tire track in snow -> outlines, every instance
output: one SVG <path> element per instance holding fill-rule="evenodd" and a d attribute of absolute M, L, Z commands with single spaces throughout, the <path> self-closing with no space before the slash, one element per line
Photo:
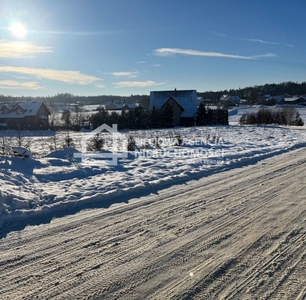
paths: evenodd
<path fill-rule="evenodd" d="M 36 227 L 29 227 L 20 232 L 13 232 L 0 241 L 0 294 L 9 299 L 32 299 L 36 297 L 44 299 L 141 299 L 194 299 L 238 297 L 242 299 L 250 292 L 259 297 L 275 297 L 294 290 L 294 298 L 302 297 L 304 283 L 301 279 L 302 263 L 305 258 L 305 237 L 301 229 L 305 224 L 305 190 L 300 186 L 305 175 L 305 156 L 303 149 L 264 161 L 255 166 L 233 170 L 167 189 L 124 205 L 105 209 L 89 210 Z M 279 266 L 274 273 L 279 274 L 278 278 L 272 277 L 260 285 L 260 276 L 273 271 L 272 266 Z M 290 263 L 282 262 L 282 258 L 287 258 Z"/>

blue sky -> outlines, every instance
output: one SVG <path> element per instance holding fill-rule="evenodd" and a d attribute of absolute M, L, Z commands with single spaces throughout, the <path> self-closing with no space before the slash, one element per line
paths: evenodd
<path fill-rule="evenodd" d="M 115 95 L 148 94 L 153 90 L 186 89 L 195 89 L 200 92 L 211 91 L 288 81 L 306 81 L 306 38 L 305 34 L 306 8 L 306 0 L 231 0 L 153 0 L 26 0 L 0 0 L 0 94 L 9 95 L 44 96 L 67 92 L 77 95 Z"/>

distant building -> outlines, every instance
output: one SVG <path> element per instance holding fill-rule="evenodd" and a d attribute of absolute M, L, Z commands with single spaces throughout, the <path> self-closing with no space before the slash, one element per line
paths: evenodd
<path fill-rule="evenodd" d="M 285 102 L 285 100 L 283 96 L 272 96 L 267 99 L 266 100 L 267 102 L 277 104 L 284 104 Z"/>
<path fill-rule="evenodd" d="M 288 97 L 284 98 L 284 102 L 287 104 L 295 104 L 306 105 L 306 97 L 295 96 L 293 97 Z"/>
<path fill-rule="evenodd" d="M 118 102 L 110 101 L 106 103 L 102 106 L 106 111 L 121 110 L 128 110 L 133 109 L 139 106 L 139 103 L 124 103 Z"/>
<path fill-rule="evenodd" d="M 224 95 L 220 98 L 220 102 L 223 103 L 231 103 L 235 105 L 239 106 L 240 102 L 240 97 L 237 95 Z"/>
<path fill-rule="evenodd" d="M 206 98 L 202 98 L 198 97 L 198 106 L 201 104 L 208 105 L 206 106 L 214 105 L 214 107 L 217 103 L 215 100 Z"/>
<path fill-rule="evenodd" d="M 195 116 L 196 115 L 198 103 L 196 90 L 176 90 L 165 91 L 150 91 L 150 102 L 149 109 L 153 109 L 153 107 L 157 108 L 161 108 L 168 104 L 172 106 L 174 114 L 174 125 L 193 125 Z"/>
<path fill-rule="evenodd" d="M 45 127 L 49 127 L 49 115 L 52 114 L 44 102 L 38 102 L 34 101 L 32 102 L 22 102 L 11 104 L 0 104 L 0 122 L 1 126 L 17 126 L 33 128 Z"/>
<path fill-rule="evenodd" d="M 116 110 L 118 106 L 118 104 L 113 101 L 110 101 L 104 104 L 104 109 L 107 110 Z"/>

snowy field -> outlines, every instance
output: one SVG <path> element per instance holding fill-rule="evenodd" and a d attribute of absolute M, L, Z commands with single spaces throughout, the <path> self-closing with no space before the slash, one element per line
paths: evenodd
<path fill-rule="evenodd" d="M 231 125 L 235 125 L 239 124 L 239 121 L 242 115 L 244 114 L 257 113 L 260 108 L 275 109 L 284 107 L 283 105 L 275 106 L 272 107 L 259 105 L 260 106 L 251 106 L 253 107 L 247 106 L 242 106 L 235 108 L 230 109 L 229 112 L 229 120 Z M 298 111 L 299 111 L 300 115 L 304 122 L 304 128 L 306 125 L 306 107 L 301 105 L 294 105 L 289 107 L 295 107 Z"/>
<path fill-rule="evenodd" d="M 74 157 L 73 153 L 82 150 L 82 141 L 88 136 L 89 132 L 69 133 L 74 143 L 73 148 L 62 148 L 68 133 L 60 132 L 55 135 L 50 131 L 40 132 L 22 132 L 22 138 L 18 137 L 18 133 L 11 131 L 0 131 L 0 139 L 6 143 L 17 146 L 18 142 L 28 146 L 33 154 L 33 159 L 26 159 L 4 155 L 0 155 L 0 229 L 18 223 L 39 218 L 43 219 L 88 207 L 107 207 L 115 203 L 120 203 L 125 196 L 141 193 L 149 194 L 154 190 L 177 183 L 183 183 L 190 179 L 204 177 L 214 173 L 245 165 L 252 164 L 262 159 L 293 150 L 306 145 L 306 131 L 274 126 L 246 126 L 233 125 L 227 126 L 180 128 L 166 130 L 126 131 L 122 132 L 122 136 L 126 137 L 133 136 L 136 142 L 136 151 L 129 151 L 127 157 L 118 159 L 117 165 L 111 165 L 94 158 L 90 160 L 83 160 Z M 230 113 L 230 123 L 235 124 L 239 115 L 245 110 L 239 108 L 236 113 Z"/>

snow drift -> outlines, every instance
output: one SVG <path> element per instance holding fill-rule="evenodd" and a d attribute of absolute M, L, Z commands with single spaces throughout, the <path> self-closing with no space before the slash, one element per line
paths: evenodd
<path fill-rule="evenodd" d="M 158 152 L 142 152 L 140 147 L 136 152 L 130 152 L 127 158 L 119 160 L 116 166 L 105 164 L 89 165 L 73 158 L 73 153 L 80 152 L 73 148 L 66 148 L 43 155 L 27 159 L 16 157 L 0 156 L 0 229 L 20 221 L 25 222 L 34 218 L 43 218 L 58 213 L 64 214 L 73 208 L 80 208 L 90 206 L 101 206 L 104 202 L 106 207 L 112 203 L 120 202 L 123 197 L 130 194 L 134 196 L 143 191 L 149 193 L 154 189 L 160 188 L 166 184 L 173 184 L 196 178 L 247 164 L 306 145 L 306 131 L 269 126 L 255 127 L 227 126 L 217 127 L 199 127 L 126 132 L 133 135 L 137 144 L 141 140 L 153 141 L 157 137 L 166 139 L 171 142 L 160 145 L 158 149 L 152 146 L 147 149 Z M 38 137 L 30 137 L 32 141 L 32 147 L 38 152 L 40 142 Z M 76 133 L 72 134 L 73 141 L 79 141 L 85 133 Z M 176 144 L 173 137 L 182 137 L 183 143 Z M 189 155 L 195 151 L 202 156 Z M 64 133 L 59 133 L 59 138 L 64 138 Z M 141 152 L 149 155 L 141 155 Z M 191 141 L 202 141 L 197 143 Z"/>

